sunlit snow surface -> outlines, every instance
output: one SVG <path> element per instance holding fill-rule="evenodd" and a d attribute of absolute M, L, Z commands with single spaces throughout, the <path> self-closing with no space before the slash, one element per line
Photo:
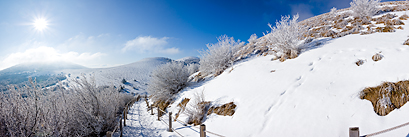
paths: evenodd
<path fill-rule="evenodd" d="M 236 112 L 232 117 L 226 116 L 210 115 L 205 122 L 207 130 L 229 137 L 254 136 L 336 136 L 344 137 L 348 135 L 348 127 L 359 127 L 361 136 L 409 122 L 409 106 L 405 105 L 401 108 L 393 111 L 386 116 L 379 116 L 374 112 L 370 101 L 359 99 L 359 92 L 369 86 L 376 86 L 385 81 L 395 82 L 409 79 L 409 46 L 401 44 L 409 38 L 409 21 L 405 20 L 404 30 L 397 30 L 393 33 L 378 33 L 367 35 L 350 35 L 334 39 L 325 38 L 317 40 L 324 44 L 317 47 L 311 47 L 300 54 L 298 58 L 288 60 L 284 62 L 276 61 L 271 61 L 272 56 L 265 56 L 252 58 L 234 65 L 232 70 L 229 74 L 230 68 L 216 78 L 200 83 L 195 84 L 183 90 L 169 109 L 174 114 L 178 112 L 177 104 L 184 98 L 192 98 L 194 93 L 204 91 L 206 100 L 211 101 L 215 104 L 224 104 L 232 101 L 237 105 Z M 132 108 L 132 114 L 137 109 L 146 113 L 142 118 L 153 120 L 149 127 L 144 128 L 157 130 L 161 136 L 177 136 L 177 133 L 170 133 L 166 131 L 166 126 L 146 112 L 146 104 L 142 102 Z M 379 137 L 404 136 L 409 136 L 409 126 L 378 135 Z M 198 132 L 174 122 L 176 130 L 184 136 L 199 136 Z M 385 57 L 376 63 L 370 57 L 380 52 Z M 367 61 L 359 67 L 354 63 L 360 58 Z M 180 119 L 185 121 L 186 117 L 182 115 Z M 395 12 L 400 16 L 405 12 Z M 134 129 L 138 130 L 138 125 L 134 124 Z M 141 136 L 135 134 L 128 136 Z M 125 130 L 132 130 L 131 127 Z"/>

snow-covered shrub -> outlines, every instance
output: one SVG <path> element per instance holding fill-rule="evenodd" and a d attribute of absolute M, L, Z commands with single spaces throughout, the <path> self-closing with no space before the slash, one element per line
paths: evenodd
<path fill-rule="evenodd" d="M 150 93 L 154 102 L 159 101 L 166 101 L 170 100 L 173 96 L 175 94 L 187 86 L 187 83 L 189 75 L 189 71 L 187 67 L 182 63 L 173 61 L 163 65 L 159 67 L 155 70 L 152 72 L 152 76 L 150 82 L 147 89 Z"/>
<path fill-rule="evenodd" d="M 201 52 L 202 57 L 200 60 L 200 67 L 199 69 L 203 76 L 211 75 L 215 75 L 216 76 L 221 74 L 222 72 L 233 64 L 235 59 L 235 55 L 240 48 L 244 45 L 244 42 L 240 42 L 240 40 L 236 41 L 235 41 L 233 37 L 229 37 L 225 35 L 221 35 L 223 36 L 218 37 L 218 42 L 213 44 L 207 44 L 208 49 Z"/>
<path fill-rule="evenodd" d="M 270 48 L 276 48 L 282 52 L 289 58 L 293 58 L 297 57 L 301 46 L 300 43 L 301 39 L 303 35 L 306 31 L 306 27 L 302 26 L 304 25 L 299 25 L 298 22 L 299 15 L 297 14 L 298 15 L 294 15 L 292 19 L 290 21 L 290 16 L 282 16 L 280 21 L 276 22 L 276 26 L 273 27 L 271 24 L 268 24 L 271 29 L 271 32 L 264 36 L 269 42 L 271 45 L 270 44 Z"/>
<path fill-rule="evenodd" d="M 10 87 L 9 90 L 0 94 L 0 129 L 0 134 L 6 136 L 100 136 L 113 129 L 116 124 L 117 116 L 117 112 L 124 108 L 126 102 L 130 101 L 134 97 L 119 93 L 114 88 L 100 88 L 95 86 L 92 81 L 86 80 L 81 80 L 76 88 L 72 89 L 68 89 L 60 88 L 55 91 L 51 91 L 39 88 L 35 81 L 30 81 L 32 86 L 20 87 Z"/>
<path fill-rule="evenodd" d="M 371 17 L 377 12 L 379 11 L 378 6 L 380 2 L 380 0 L 354 0 L 349 4 L 351 5 L 351 9 L 356 17 Z"/>
<path fill-rule="evenodd" d="M 200 125 L 205 119 L 207 114 L 206 115 L 208 107 L 209 109 L 210 103 L 211 102 L 206 102 L 205 99 L 204 93 L 202 92 L 200 93 L 195 93 L 194 97 L 194 101 L 190 103 L 189 107 L 187 107 L 185 111 L 188 116 L 188 124 Z"/>

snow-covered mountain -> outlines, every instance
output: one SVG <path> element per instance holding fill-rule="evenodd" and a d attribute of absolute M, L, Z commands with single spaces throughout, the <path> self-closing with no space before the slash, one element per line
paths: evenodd
<path fill-rule="evenodd" d="M 49 86 L 53 85 L 59 81 L 62 80 L 66 79 L 62 71 L 71 70 L 85 69 L 85 67 L 76 64 L 65 62 L 50 62 L 48 63 L 29 63 L 19 64 L 6 69 L 0 71 L 0 91 L 6 90 L 7 89 L 7 85 L 12 84 L 19 86 L 27 85 L 31 85 L 27 82 L 29 77 L 35 78 L 39 85 L 44 86 Z"/>
<path fill-rule="evenodd" d="M 173 61 L 172 59 L 161 57 L 156 57 L 152 58 L 146 58 L 136 62 L 129 64 L 109 68 L 105 68 L 87 69 L 77 70 L 65 71 L 68 77 L 66 81 L 71 84 L 72 79 L 78 79 L 82 77 L 82 75 L 86 76 L 87 78 L 94 77 L 97 85 L 114 85 L 118 87 L 123 85 L 125 92 L 133 93 L 146 94 L 146 89 L 150 79 L 150 75 L 153 70 L 160 66 L 169 62 Z M 178 61 L 184 62 L 187 64 L 193 63 L 197 63 L 199 59 L 196 57 L 188 57 L 177 60 Z"/>
<path fill-rule="evenodd" d="M 177 61 L 184 62 L 186 64 L 198 64 L 200 60 L 200 58 L 191 56 L 187 57 L 186 57 L 176 60 Z"/>
<path fill-rule="evenodd" d="M 174 60 L 162 57 L 155 57 L 153 58 L 146 58 L 136 62 L 124 65 L 108 68 L 87 68 L 76 64 L 64 62 L 38 63 L 30 63 L 20 64 L 0 71 L 0 83 L 3 82 L 3 85 L 1 89 L 6 90 L 6 85 L 11 84 L 17 84 L 21 83 L 28 84 L 28 77 L 36 77 L 38 82 L 50 79 L 45 85 L 53 85 L 62 80 L 65 83 L 72 83 L 72 80 L 82 78 L 83 75 L 88 78 L 95 78 L 96 85 L 106 85 L 123 86 L 126 92 L 146 94 L 145 88 L 146 89 L 149 82 L 151 72 L 161 65 L 165 64 Z M 186 64 L 198 63 L 200 59 L 197 57 L 187 57 L 180 59 L 174 61 L 184 62 Z M 122 80 L 125 79 L 125 84 Z M 39 83 L 41 85 L 45 84 Z"/>

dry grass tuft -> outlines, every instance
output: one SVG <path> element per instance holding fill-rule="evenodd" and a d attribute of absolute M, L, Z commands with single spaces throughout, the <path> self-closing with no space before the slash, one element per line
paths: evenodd
<path fill-rule="evenodd" d="M 361 91 L 360 96 L 361 99 L 365 99 L 370 101 L 374 107 L 374 111 L 380 116 L 384 116 L 388 114 L 395 109 L 401 107 L 407 102 L 409 98 L 408 94 L 409 90 L 409 81 L 400 81 L 395 83 L 389 82 L 385 82 L 380 85 L 376 87 L 368 87 Z"/>
<path fill-rule="evenodd" d="M 353 24 L 368 25 L 372 23 L 370 21 L 373 19 L 370 17 L 361 17 L 363 18 L 359 17 L 355 17 L 351 22 L 350 20 L 351 24 Z"/>
<path fill-rule="evenodd" d="M 409 45 L 409 39 L 408 39 L 402 44 L 405 45 Z"/>
<path fill-rule="evenodd" d="M 383 14 L 382 18 L 391 19 L 395 18 L 396 17 L 398 16 L 395 14 L 391 14 L 389 13 L 384 15 Z"/>
<path fill-rule="evenodd" d="M 324 37 L 335 37 L 336 36 L 336 32 L 332 30 L 328 30 L 326 31 L 321 34 L 323 38 Z"/>
<path fill-rule="evenodd" d="M 397 27 L 397 29 L 399 29 L 403 30 L 404 28 L 401 26 Z"/>
<path fill-rule="evenodd" d="M 155 107 L 157 107 L 161 110 L 166 112 L 167 107 L 169 106 L 171 102 L 170 101 L 166 101 L 160 100 L 153 103 L 154 108 Z"/>
<path fill-rule="evenodd" d="M 405 14 L 401 16 L 398 18 L 401 20 L 407 20 L 409 17 L 409 16 Z"/>
<path fill-rule="evenodd" d="M 284 54 L 283 54 L 279 57 L 279 61 L 283 62 L 288 59 L 293 59 L 298 57 L 299 51 L 295 50 L 289 50 L 291 49 L 287 50 L 286 50 Z"/>
<path fill-rule="evenodd" d="M 206 117 L 206 113 L 210 105 L 210 102 L 208 101 L 204 101 L 199 103 L 198 103 L 195 109 L 197 109 L 195 113 L 197 114 L 193 115 L 190 115 L 188 119 L 188 124 L 193 124 L 194 126 L 202 124 L 202 123 Z M 189 111 L 188 112 L 189 114 Z"/>
<path fill-rule="evenodd" d="M 372 56 L 372 60 L 376 62 L 377 61 L 381 60 L 383 57 L 384 56 L 379 53 L 376 53 L 376 54 Z"/>
<path fill-rule="evenodd" d="M 189 108 L 188 106 L 185 111 L 189 118 L 188 119 L 187 123 L 189 124 L 200 125 L 205 120 L 207 111 L 211 103 L 209 101 L 205 101 L 205 97 L 203 91 L 200 93 L 195 93 L 194 98 L 194 102 L 190 103 L 191 104 Z"/>
<path fill-rule="evenodd" d="M 395 32 L 395 27 L 388 25 L 389 26 L 382 27 L 378 27 L 375 29 L 377 33 L 378 32 Z"/>
<path fill-rule="evenodd" d="M 385 23 L 385 25 L 388 25 L 386 26 L 391 25 L 404 25 L 406 24 L 402 21 L 398 19 L 394 19 L 392 20 L 387 20 Z"/>
<path fill-rule="evenodd" d="M 189 98 L 185 98 L 181 101 L 183 102 L 181 102 L 176 106 L 179 107 L 179 111 L 178 111 L 174 120 L 175 122 L 178 117 L 179 117 L 180 113 L 183 113 L 185 111 L 187 103 L 191 100 Z"/>
<path fill-rule="evenodd" d="M 227 116 L 232 116 L 235 112 L 236 105 L 232 102 L 225 104 L 221 106 L 215 107 L 214 106 L 210 107 L 207 113 L 207 115 L 211 115 L 209 114 L 214 113 L 218 115 Z"/>
<path fill-rule="evenodd" d="M 363 65 L 365 62 L 365 60 L 360 59 L 354 63 L 358 66 L 359 66 Z"/>
<path fill-rule="evenodd" d="M 369 31 L 363 31 L 359 34 L 364 35 L 373 34 L 375 32 L 371 30 L 367 30 Z"/>
<path fill-rule="evenodd" d="M 393 19 L 394 18 L 398 16 L 395 14 L 386 14 L 382 16 L 377 18 L 372 18 L 371 20 L 376 22 L 376 24 L 384 24 L 389 20 Z"/>

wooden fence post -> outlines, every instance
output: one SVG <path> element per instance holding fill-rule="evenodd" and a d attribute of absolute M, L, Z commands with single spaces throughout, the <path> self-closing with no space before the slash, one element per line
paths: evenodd
<path fill-rule="evenodd" d="M 107 137 L 112 137 L 112 133 L 113 134 L 111 131 L 107 131 L 106 136 Z"/>
<path fill-rule="evenodd" d="M 173 132 L 172 127 L 172 112 L 169 112 L 169 127 L 168 131 L 171 132 Z"/>
<path fill-rule="evenodd" d="M 127 115 L 129 110 L 129 103 L 126 107 L 125 115 L 125 119 L 128 119 Z"/>
<path fill-rule="evenodd" d="M 349 137 L 359 137 L 359 127 L 350 127 L 349 130 Z"/>
<path fill-rule="evenodd" d="M 123 130 L 122 121 L 120 121 L 120 133 L 121 131 L 120 137 L 123 137 Z"/>
<path fill-rule="evenodd" d="M 123 124 L 125 128 L 126 125 L 126 110 L 124 110 L 123 115 Z"/>
<path fill-rule="evenodd" d="M 206 132 L 205 131 L 206 129 L 205 124 L 201 124 L 200 127 L 200 137 L 206 137 Z"/>
<path fill-rule="evenodd" d="M 160 109 L 161 108 L 157 107 L 158 113 L 158 121 L 160 121 Z"/>
<path fill-rule="evenodd" d="M 150 107 L 151 111 L 151 115 L 154 115 L 153 110 L 153 103 Z"/>

